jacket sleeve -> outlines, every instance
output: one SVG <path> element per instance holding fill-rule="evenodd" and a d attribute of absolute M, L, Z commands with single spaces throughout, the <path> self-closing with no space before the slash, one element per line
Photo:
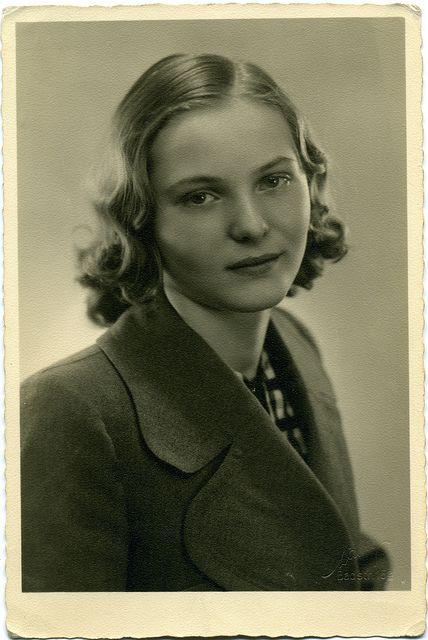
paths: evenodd
<path fill-rule="evenodd" d="M 128 538 L 125 502 L 113 446 L 100 417 L 63 378 L 50 372 L 36 375 L 24 384 L 21 394 L 21 503 L 22 547 L 22 591 L 125 591 L 126 587 Z"/>

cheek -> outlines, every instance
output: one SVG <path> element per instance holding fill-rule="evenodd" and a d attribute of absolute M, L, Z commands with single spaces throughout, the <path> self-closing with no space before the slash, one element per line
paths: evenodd
<path fill-rule="evenodd" d="M 170 217 L 161 215 L 156 226 L 156 238 L 163 265 L 167 268 L 177 267 L 176 268 L 186 269 L 198 266 L 204 259 L 202 252 L 202 246 L 196 234 L 186 225 L 179 225 L 176 221 L 172 221 Z"/>
<path fill-rule="evenodd" d="M 311 209 L 311 203 L 309 189 L 306 183 L 302 187 L 301 192 L 298 197 L 298 203 L 295 209 L 300 212 L 299 219 L 299 228 L 306 234 L 310 223 Z"/>
<path fill-rule="evenodd" d="M 297 241 L 306 237 L 310 221 L 311 204 L 308 189 L 303 188 L 296 192 L 292 198 L 288 198 L 284 201 L 284 205 L 281 209 L 281 213 L 279 217 L 283 230 Z"/>
<path fill-rule="evenodd" d="M 302 180 L 300 184 L 300 189 L 296 193 L 297 207 L 301 210 L 303 218 L 308 219 L 310 215 L 311 203 L 309 187 L 306 180 Z"/>

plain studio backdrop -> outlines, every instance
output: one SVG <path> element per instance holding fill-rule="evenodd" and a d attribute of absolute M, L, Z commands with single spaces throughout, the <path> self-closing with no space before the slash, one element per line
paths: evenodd
<path fill-rule="evenodd" d="M 18 171 L 20 342 L 21 378 L 93 342 L 102 330 L 86 320 L 84 302 L 86 294 L 75 282 L 76 273 L 74 243 L 80 240 L 75 227 L 92 224 L 93 216 L 86 188 L 89 173 L 101 152 L 114 108 L 138 76 L 156 60 L 176 52 L 211 52 L 255 62 L 267 70 L 288 92 L 307 117 L 318 142 L 330 158 L 331 209 L 341 215 L 349 227 L 351 251 L 341 263 L 330 266 L 311 292 L 302 291 L 296 299 L 286 299 L 284 304 L 304 321 L 319 343 L 336 391 L 353 464 L 363 528 L 387 547 L 393 563 L 389 589 L 410 589 L 410 518 L 408 419 L 408 348 L 405 89 L 404 20 L 400 18 L 309 19 L 18 23 L 17 27 Z"/>

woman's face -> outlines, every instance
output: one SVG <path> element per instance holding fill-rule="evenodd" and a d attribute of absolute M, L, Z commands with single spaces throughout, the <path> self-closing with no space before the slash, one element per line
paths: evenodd
<path fill-rule="evenodd" d="M 288 124 L 279 111 L 264 104 L 240 99 L 178 115 L 160 131 L 152 147 L 151 181 L 157 204 L 155 220 L 156 237 L 163 265 L 165 286 L 178 292 L 200 305 L 224 311 L 257 311 L 273 307 L 283 299 L 295 278 L 304 254 L 310 214 L 310 199 L 306 175 L 301 166 Z"/>

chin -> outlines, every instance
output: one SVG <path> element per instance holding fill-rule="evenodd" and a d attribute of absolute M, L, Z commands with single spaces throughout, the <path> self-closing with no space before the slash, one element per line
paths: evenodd
<path fill-rule="evenodd" d="M 271 292 L 267 291 L 257 296 L 253 295 L 243 296 L 236 296 L 235 300 L 231 300 L 228 306 L 229 309 L 235 311 L 251 313 L 270 309 L 278 305 L 286 296 L 288 289 L 277 292 Z"/>

